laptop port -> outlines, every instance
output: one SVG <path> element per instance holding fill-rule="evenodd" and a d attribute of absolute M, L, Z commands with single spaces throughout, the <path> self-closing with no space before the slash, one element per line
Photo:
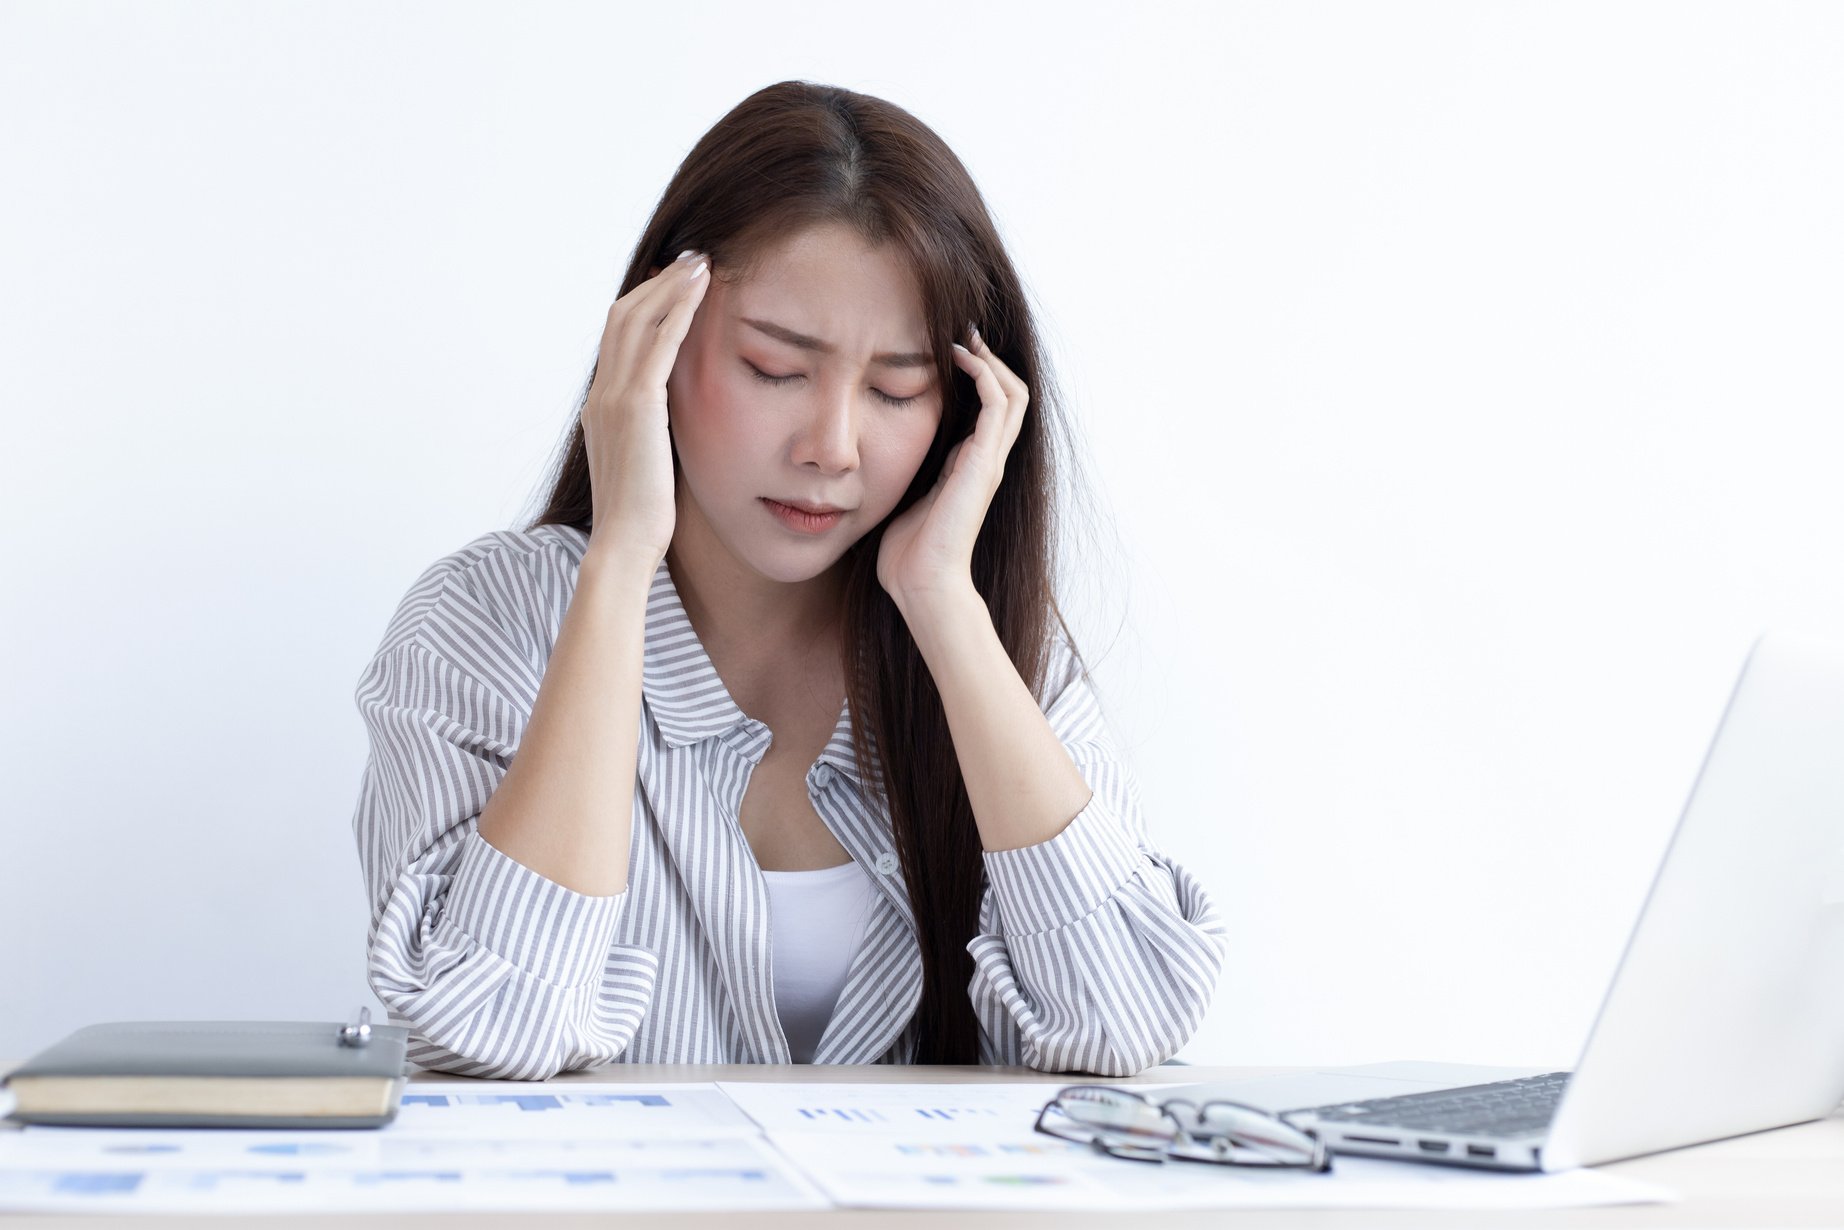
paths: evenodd
<path fill-rule="evenodd" d="M 1342 1142 L 1357 1143 L 1365 1143 L 1396 1146 L 1400 1143 L 1397 1139 L 1347 1134 L 1342 1137 Z"/>
<path fill-rule="evenodd" d="M 1485 1146 L 1469 1144 L 1466 1151 L 1469 1156 L 1484 1157 L 1496 1157 L 1496 1151 L 1495 1146 Z"/>
<path fill-rule="evenodd" d="M 1444 1153 L 1450 1150 L 1450 1141 L 1424 1140 L 1419 1140 L 1419 1146 L 1423 1151 L 1435 1153 Z"/>

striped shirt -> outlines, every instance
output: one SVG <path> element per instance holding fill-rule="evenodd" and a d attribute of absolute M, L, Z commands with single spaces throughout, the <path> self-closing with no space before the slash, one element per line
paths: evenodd
<path fill-rule="evenodd" d="M 419 1066 L 484 1078 L 531 1080 L 611 1062 L 688 1063 L 791 1062 L 773 995 L 768 889 L 737 819 L 746 786 L 773 735 L 736 706 L 696 636 L 663 560 L 648 594 L 628 887 L 617 896 L 584 896 L 525 867 L 480 837 L 478 819 L 517 751 L 573 592 L 588 535 L 569 526 L 488 532 L 428 567 L 404 596 L 354 693 L 370 739 L 353 826 L 370 905 L 367 978 L 394 1023 L 410 1027 L 409 1059 Z M 1087 680 L 1059 634 L 1043 711 L 1094 794 L 1065 830 L 1035 846 L 986 853 L 969 993 L 980 1028 L 980 1061 L 1121 1077 L 1163 1062 L 1186 1043 L 1209 1008 L 1225 954 L 1228 931 L 1199 881 L 1148 843 L 1136 780 L 1120 760 Z M 853 756 L 850 704 L 805 780 L 814 809 L 851 857 L 872 873 L 877 894 L 835 1008 L 812 1057 L 819 1064 L 911 1063 L 923 972 L 911 903 L 898 864 L 887 803 L 863 789 Z"/>

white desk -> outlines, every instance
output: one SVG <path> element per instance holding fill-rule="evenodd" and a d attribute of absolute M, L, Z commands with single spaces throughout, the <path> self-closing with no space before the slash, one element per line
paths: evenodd
<path fill-rule="evenodd" d="M 1520 1211 L 1337 1209 L 1200 1211 L 1156 1214 L 1156 1225 L 1136 1218 L 1136 1230 L 1172 1230 L 1283 1227 L 1297 1230 L 1532 1227 L 1844 1227 L 1844 1112 L 1824 1120 L 1610 1164 L 1605 1169 L 1669 1187 L 1682 1195 L 1678 1203 Z M 1023 1068 L 769 1065 L 616 1065 L 555 1078 L 556 1082 L 629 1081 L 644 1083 L 725 1081 L 908 1082 L 1040 1081 L 1049 1086 L 1100 1081 L 1093 1077 L 1046 1074 Z M 1129 1224 L 1118 1214 L 1005 1213 L 838 1210 L 821 1212 L 644 1214 L 631 1220 L 690 1230 L 743 1230 L 738 1225 L 789 1230 L 823 1219 L 830 1227 L 950 1227 L 967 1230 L 1030 1226 L 1044 1230 Z M 610 1214 L 385 1214 L 225 1218 L 223 1225 L 258 1220 L 266 1227 L 333 1227 L 350 1230 L 403 1226 L 515 1227 L 554 1230 L 606 1226 Z M 197 1217 L 0 1214 L 3 1230 L 109 1225 L 123 1228 L 202 1223 Z M 1296 1072 L 1301 1068 L 1157 1067 L 1139 1077 L 1101 1082 L 1122 1084 L 1231 1079 Z M 459 1079 L 446 1073 L 417 1073 L 411 1081 Z"/>

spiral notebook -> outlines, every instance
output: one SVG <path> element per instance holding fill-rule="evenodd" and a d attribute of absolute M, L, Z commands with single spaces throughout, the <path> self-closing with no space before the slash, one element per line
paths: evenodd
<path fill-rule="evenodd" d="M 407 1027 L 370 1025 L 368 1009 L 362 1009 L 346 1022 L 244 1021 L 171 1021 L 102 1023 L 81 1028 L 9 1073 L 0 1092 L 0 1107 L 12 1100 L 5 1117 L 19 1123 L 76 1126 L 344 1128 L 381 1127 L 395 1117 L 406 1076 Z"/>

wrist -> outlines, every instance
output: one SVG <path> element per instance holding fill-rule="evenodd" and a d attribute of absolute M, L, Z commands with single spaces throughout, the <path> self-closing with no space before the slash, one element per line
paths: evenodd
<path fill-rule="evenodd" d="M 663 553 L 634 548 L 623 544 L 601 546 L 592 542 L 586 551 L 581 563 L 579 577 L 610 577 L 616 582 L 637 582 L 649 588 L 663 558 Z"/>
<path fill-rule="evenodd" d="M 972 622 L 990 626 L 991 614 L 984 598 L 969 580 L 960 583 L 924 590 L 892 594 L 892 601 L 917 639 Z"/>

